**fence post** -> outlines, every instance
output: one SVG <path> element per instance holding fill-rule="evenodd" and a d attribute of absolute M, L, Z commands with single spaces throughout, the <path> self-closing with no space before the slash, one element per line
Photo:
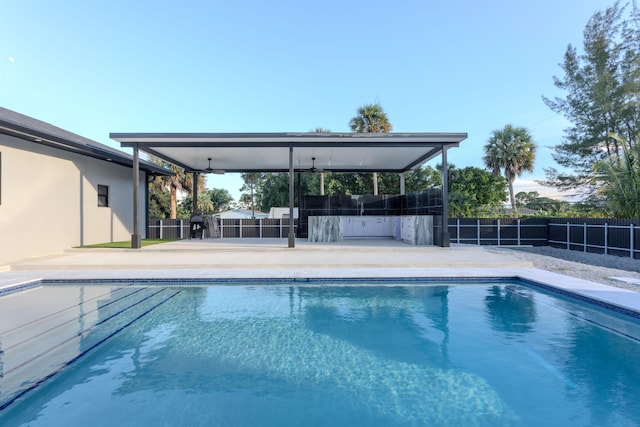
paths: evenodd
<path fill-rule="evenodd" d="M 456 233 L 457 239 L 456 243 L 459 244 L 460 242 L 460 217 L 456 218 Z"/>
<path fill-rule="evenodd" d="M 182 239 L 183 239 L 183 221 L 181 218 L 179 221 L 179 231 L 180 229 L 179 238 Z"/>
<path fill-rule="evenodd" d="M 521 231 L 520 227 L 521 223 L 520 219 L 517 219 L 517 246 L 520 246 L 521 244 Z"/>
<path fill-rule="evenodd" d="M 567 240 L 566 242 L 567 248 L 565 249 L 570 249 L 570 224 L 567 220 L 566 227 L 566 236 Z"/>
<path fill-rule="evenodd" d="M 243 219 L 239 219 L 239 237 L 241 238 L 243 237 L 242 228 L 243 223 Z"/>
<path fill-rule="evenodd" d="M 500 246 L 500 219 L 497 219 L 497 238 L 498 246 Z"/>
<path fill-rule="evenodd" d="M 220 238 L 223 239 L 224 237 L 224 222 L 222 217 L 220 217 Z"/>
<path fill-rule="evenodd" d="M 477 245 L 480 245 L 480 219 L 477 219 Z"/>
<path fill-rule="evenodd" d="M 163 239 L 163 221 L 161 218 L 159 221 L 159 239 Z"/>
<path fill-rule="evenodd" d="M 635 248 L 634 247 L 634 225 L 632 224 L 630 224 L 630 256 L 633 260 L 635 258 L 634 255 Z"/>
<path fill-rule="evenodd" d="M 262 238 L 262 225 L 263 221 L 261 217 L 259 220 L 259 237 Z"/>
<path fill-rule="evenodd" d="M 587 223 L 583 223 L 583 252 L 587 252 Z"/>
<path fill-rule="evenodd" d="M 608 224 L 606 221 L 604 224 L 604 254 L 607 255 L 608 253 Z"/>

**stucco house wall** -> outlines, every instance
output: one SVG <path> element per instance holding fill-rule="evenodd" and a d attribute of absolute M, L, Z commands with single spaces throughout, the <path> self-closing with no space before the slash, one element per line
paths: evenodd
<path fill-rule="evenodd" d="M 42 145 L 0 133 L 0 265 L 26 258 L 57 253 L 74 246 L 131 239 L 133 227 L 132 202 L 132 169 L 118 164 Z M 98 206 L 98 185 L 108 186 L 109 199 L 107 208 Z M 140 171 L 140 187 L 144 195 L 146 174 Z M 140 212 L 145 212 L 144 201 L 147 197 L 141 197 Z M 140 226 L 141 233 L 145 232 L 143 214 Z"/>

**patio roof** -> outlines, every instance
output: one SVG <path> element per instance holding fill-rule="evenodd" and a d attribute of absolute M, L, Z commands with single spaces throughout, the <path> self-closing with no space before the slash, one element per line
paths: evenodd
<path fill-rule="evenodd" d="M 447 148 L 459 146 L 461 141 L 467 138 L 467 133 L 111 133 L 110 138 L 120 142 L 122 147 L 134 148 L 134 182 L 138 182 L 137 169 L 139 151 L 154 155 L 194 173 L 255 172 L 289 172 L 289 212 L 292 219 L 294 207 L 293 172 L 298 171 L 367 172 L 405 172 L 441 154 L 442 161 L 442 217 L 448 217 L 447 169 Z M 138 204 L 139 190 L 134 185 L 134 232 L 132 236 L 132 248 L 140 248 L 139 215 L 135 208 Z M 290 221 L 288 235 L 289 247 L 295 247 L 294 223 Z M 442 227 L 442 246 L 449 246 L 448 230 Z M 197 186 L 194 186 L 194 215 L 196 211 Z"/>
<path fill-rule="evenodd" d="M 467 138 L 467 133 L 111 133 L 110 138 L 120 142 L 122 147 L 132 147 L 161 158 L 190 172 L 286 172 L 290 171 L 289 148 L 293 148 L 293 169 L 298 172 L 313 168 L 336 172 L 405 172 L 439 155 L 444 147 L 457 147 L 461 141 Z"/>

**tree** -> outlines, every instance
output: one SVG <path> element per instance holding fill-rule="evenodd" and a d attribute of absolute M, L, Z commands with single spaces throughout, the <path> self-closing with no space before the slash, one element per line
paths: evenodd
<path fill-rule="evenodd" d="M 533 171 L 535 156 L 536 146 L 529 133 L 525 128 L 506 125 L 503 129 L 493 131 L 492 134 L 484 148 L 484 161 L 488 168 L 492 170 L 495 175 L 500 175 L 504 170 L 504 176 L 508 185 L 511 206 L 515 211 L 516 207 L 515 197 L 513 186 L 516 177 L 521 176 L 524 171 Z"/>
<path fill-rule="evenodd" d="M 198 194 L 198 213 L 205 215 L 209 215 L 228 210 L 233 206 L 234 200 L 228 190 L 224 189 L 212 188 Z M 181 204 L 184 210 L 190 212 L 192 205 L 192 196 L 186 196 L 183 200 Z"/>
<path fill-rule="evenodd" d="M 213 213 L 218 213 L 230 209 L 233 204 L 234 200 L 232 196 L 228 190 L 224 189 L 213 188 L 208 190 L 204 193 L 210 200 L 213 206 Z"/>
<path fill-rule="evenodd" d="M 449 184 L 448 188 L 449 198 L 449 208 L 450 216 L 455 217 L 474 217 L 481 216 L 494 212 L 500 208 L 506 199 L 506 194 L 507 182 L 502 176 L 493 174 L 486 170 L 475 167 L 466 167 L 458 170 L 454 165 L 449 165 Z"/>
<path fill-rule="evenodd" d="M 261 183 L 259 191 L 259 205 L 261 210 L 266 212 L 272 207 L 282 207 L 289 206 L 289 178 L 288 173 L 266 173 Z M 296 199 L 294 194 L 294 204 Z M 294 193 L 296 188 L 294 184 Z M 294 180 L 296 175 L 295 173 Z"/>
<path fill-rule="evenodd" d="M 199 215 L 210 215 L 214 213 L 214 209 L 213 202 L 206 193 L 203 194 L 199 192 L 198 197 L 197 210 Z M 185 196 L 179 204 L 179 212 L 182 212 L 184 216 L 189 216 L 191 211 L 193 207 L 193 200 L 192 196 Z"/>
<path fill-rule="evenodd" d="M 393 127 L 386 114 L 378 103 L 364 105 L 359 108 L 355 117 L 350 120 L 349 125 L 352 131 L 359 133 L 386 133 L 391 132 Z M 373 184 L 373 194 L 378 195 L 378 189 L 377 174 L 375 171 L 372 176 Z"/>
<path fill-rule="evenodd" d="M 250 197 L 249 199 L 251 207 L 252 213 L 252 218 L 255 218 L 255 191 L 256 187 L 260 182 L 263 177 L 263 174 L 258 172 L 254 172 L 250 173 L 242 173 L 242 179 L 244 180 L 245 184 L 241 187 L 240 191 L 250 191 Z M 247 200 L 246 194 L 241 197 L 241 203 Z"/>
<path fill-rule="evenodd" d="M 487 170 L 475 167 L 456 168 L 454 164 L 448 164 L 448 177 L 449 211 L 451 217 L 477 217 L 492 214 L 501 208 L 507 197 L 507 183 L 503 177 L 494 175 Z M 435 168 L 428 166 L 416 169 L 407 175 L 405 184 L 409 193 L 416 192 L 429 188 L 442 186 L 442 167 L 439 163 Z"/>
<path fill-rule="evenodd" d="M 597 193 L 593 164 L 604 160 L 618 162 L 625 149 L 633 148 L 638 144 L 637 133 L 640 125 L 640 27 L 634 24 L 640 16 L 635 6 L 631 12 L 630 19 L 626 19 L 625 10 L 617 1 L 613 6 L 593 14 L 584 31 L 583 52 L 579 53 L 572 45 L 568 46 L 561 66 L 564 72 L 564 78 L 554 77 L 554 85 L 567 94 L 563 98 L 543 99 L 551 109 L 567 118 L 572 125 L 565 131 L 564 141 L 555 147 L 554 160 L 569 171 L 560 172 L 554 168 L 546 169 L 547 178 L 545 183 L 562 190 L 575 189 L 588 195 Z M 622 139 L 610 137 L 618 134 Z"/>
<path fill-rule="evenodd" d="M 612 215 L 627 218 L 640 218 L 640 146 L 629 147 L 621 140 L 622 153 L 618 158 L 610 160 L 601 160 L 597 162 L 594 169 L 596 174 L 598 184 L 598 191 L 605 199 Z M 617 140 L 623 139 L 614 135 L 613 138 Z"/>
<path fill-rule="evenodd" d="M 158 176 L 150 183 L 150 193 L 168 191 L 170 195 L 169 200 L 169 216 L 172 220 L 177 218 L 177 209 L 178 205 L 177 200 L 178 193 L 191 193 L 193 190 L 193 174 L 188 174 L 181 168 L 155 157 L 151 157 L 150 161 L 156 164 L 172 170 L 175 174 L 171 176 Z M 198 176 L 198 190 L 203 191 L 205 187 L 203 176 Z M 156 202 L 162 199 L 159 197 L 155 197 Z M 152 201 L 154 198 L 152 195 Z"/>
<path fill-rule="evenodd" d="M 441 185 L 441 174 L 440 170 L 427 165 L 428 166 L 419 166 L 405 173 L 405 189 L 406 193 L 410 193 Z M 456 166 L 450 165 L 449 170 L 451 170 Z"/>
<path fill-rule="evenodd" d="M 164 219 L 169 218 L 170 214 L 170 192 L 159 189 L 150 189 L 149 196 L 149 217 L 155 219 Z"/>
<path fill-rule="evenodd" d="M 533 191 L 529 192 L 520 192 L 515 195 L 517 209 L 524 208 L 533 210 L 537 212 L 537 214 L 544 215 L 555 215 L 568 207 L 569 203 L 565 201 L 554 199 L 547 197 L 540 196 L 537 191 Z"/>

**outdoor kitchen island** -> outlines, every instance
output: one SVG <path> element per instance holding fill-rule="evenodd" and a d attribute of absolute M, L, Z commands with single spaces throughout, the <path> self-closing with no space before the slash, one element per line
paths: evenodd
<path fill-rule="evenodd" d="M 340 242 L 350 239 L 378 239 L 393 238 L 414 245 L 433 245 L 433 215 L 405 215 L 401 216 L 308 216 L 308 242 Z"/>

